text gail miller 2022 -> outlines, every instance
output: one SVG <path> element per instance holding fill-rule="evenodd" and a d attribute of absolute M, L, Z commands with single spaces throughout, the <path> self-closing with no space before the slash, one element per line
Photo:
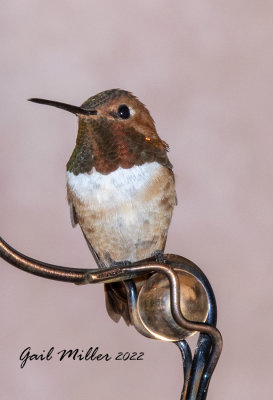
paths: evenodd
<path fill-rule="evenodd" d="M 24 367 L 28 361 L 49 361 L 57 357 L 58 361 L 62 361 L 66 359 L 70 359 L 76 361 L 108 361 L 112 360 L 123 361 L 138 361 L 143 360 L 144 352 L 120 352 L 115 356 L 111 356 L 107 353 L 101 354 L 98 347 L 91 347 L 87 350 L 73 349 L 63 349 L 59 351 L 55 351 L 55 347 L 51 347 L 48 351 L 42 350 L 42 352 L 32 352 L 31 347 L 26 347 L 21 353 L 19 359 L 21 362 L 20 367 L 24 369 Z"/>

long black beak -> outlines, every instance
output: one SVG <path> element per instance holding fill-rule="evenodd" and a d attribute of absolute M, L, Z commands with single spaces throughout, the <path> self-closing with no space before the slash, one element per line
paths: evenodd
<path fill-rule="evenodd" d="M 74 114 L 89 115 L 97 115 L 97 110 L 92 110 L 84 109 L 84 108 L 68 104 L 56 101 L 49 100 L 37 98 L 31 98 L 27 100 L 36 103 L 48 105 L 52 106 L 65 110 Z"/>

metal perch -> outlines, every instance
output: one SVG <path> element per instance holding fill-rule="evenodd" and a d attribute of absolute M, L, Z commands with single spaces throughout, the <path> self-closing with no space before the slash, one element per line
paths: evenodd
<path fill-rule="evenodd" d="M 222 337 L 216 326 L 217 314 L 216 301 L 210 283 L 202 271 L 193 263 L 185 258 L 175 255 L 164 255 L 165 263 L 159 263 L 151 259 L 135 263 L 129 266 L 121 266 L 105 269 L 97 269 L 93 270 L 63 267 L 50 264 L 35 260 L 20 253 L 0 238 L 0 256 L 13 266 L 35 275 L 50 279 L 79 284 L 107 283 L 123 281 L 125 285 L 130 316 L 132 323 L 139 332 L 147 337 L 172 341 L 177 344 L 182 354 L 184 373 L 184 384 L 180 400 L 206 400 L 210 380 L 221 353 L 222 347 Z M 185 339 L 195 332 L 200 332 L 193 360 L 190 348 Z M 141 289 L 137 290 L 134 279 L 142 276 L 147 276 Z M 188 292 L 184 295 L 184 290 L 187 285 L 194 296 L 194 311 L 192 299 L 189 299 Z M 155 292 L 160 290 L 160 303 L 153 297 Z M 162 322 L 161 314 L 167 322 L 166 327 Z M 200 319 L 200 307 L 204 317 Z M 181 308 L 187 319 L 183 316 Z M 189 318 L 196 320 L 190 322 Z"/>

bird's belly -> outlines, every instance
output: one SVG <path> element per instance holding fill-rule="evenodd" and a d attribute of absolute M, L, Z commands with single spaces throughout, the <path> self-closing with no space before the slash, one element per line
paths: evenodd
<path fill-rule="evenodd" d="M 160 227 L 160 215 L 147 209 L 140 204 L 136 203 L 133 206 L 117 208 L 113 210 L 104 209 L 99 212 L 96 219 L 86 209 L 86 217 L 81 226 L 88 240 L 92 245 L 101 260 L 107 265 L 113 261 L 137 261 L 151 256 L 155 250 L 162 250 L 164 246 L 165 242 L 166 231 Z"/>
<path fill-rule="evenodd" d="M 157 250 L 164 250 L 165 242 L 175 200 L 173 177 L 169 174 L 167 169 L 156 163 L 150 164 L 125 170 L 117 171 L 108 175 L 101 175 L 96 172 L 79 177 L 68 177 L 68 185 L 73 194 L 73 202 L 79 223 L 86 237 L 96 252 L 100 260 L 108 267 L 112 261 L 118 262 L 127 260 L 132 262 L 150 257 Z"/>

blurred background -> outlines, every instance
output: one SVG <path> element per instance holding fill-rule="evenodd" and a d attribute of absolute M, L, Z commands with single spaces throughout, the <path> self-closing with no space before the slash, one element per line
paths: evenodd
<path fill-rule="evenodd" d="M 79 105 L 90 96 L 107 89 L 118 87 L 131 91 L 146 104 L 155 120 L 159 135 L 170 144 L 170 157 L 176 176 L 178 202 L 170 229 L 166 251 L 182 255 L 197 263 L 207 275 L 215 291 L 219 312 L 218 326 L 224 336 L 224 350 L 211 382 L 208 400 L 272 398 L 273 279 L 272 256 L 272 205 L 273 201 L 272 152 L 272 33 L 273 11 L 272 2 L 264 0 L 198 1 L 101 1 L 3 0 L 0 27 L 1 55 L 0 75 L 1 83 L 1 136 L 0 157 L 1 179 L 1 234 L 6 241 L 23 253 L 46 262 L 75 267 L 94 268 L 95 264 L 79 229 L 72 229 L 66 199 L 65 166 L 73 149 L 77 131 L 77 119 L 72 115 L 56 109 L 27 102 L 29 97 L 42 97 Z M 0 304 L 1 326 L 0 340 L 1 358 L 0 368 L 1 382 L 0 394 L 2 399 L 109 399 L 178 399 L 182 384 L 182 368 L 179 350 L 172 344 L 147 339 L 121 322 L 117 325 L 110 320 L 105 312 L 103 286 L 81 287 L 42 279 L 15 269 L 1 260 Z M 46 352 L 53 346 L 58 350 L 73 348 L 86 349 L 98 346 L 100 352 L 114 356 L 118 351 L 145 352 L 144 361 L 82 362 L 69 360 L 61 362 L 55 357 L 50 362 L 31 361 L 21 370 L 19 356 L 28 345 L 36 353 Z"/>

